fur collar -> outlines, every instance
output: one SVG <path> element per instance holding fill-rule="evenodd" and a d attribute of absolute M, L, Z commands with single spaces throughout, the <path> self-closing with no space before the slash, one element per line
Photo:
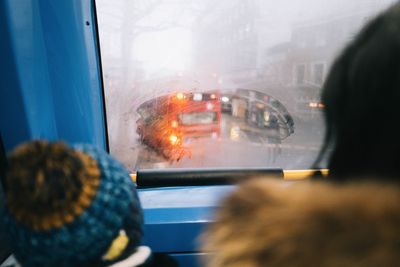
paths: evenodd
<path fill-rule="evenodd" d="M 334 185 L 325 183 L 299 182 L 282 182 L 263 180 L 252 181 L 241 186 L 222 203 L 222 207 L 216 215 L 216 223 L 212 225 L 203 238 L 203 250 L 216 252 L 208 260 L 207 267 L 259 267 L 263 266 L 274 267 L 392 267 L 400 266 L 400 190 L 397 186 L 363 183 L 347 185 Z"/>

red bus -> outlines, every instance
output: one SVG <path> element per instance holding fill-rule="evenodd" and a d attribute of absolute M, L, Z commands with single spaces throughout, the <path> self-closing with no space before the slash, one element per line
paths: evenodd
<path fill-rule="evenodd" d="M 195 137 L 208 136 L 214 138 L 218 138 L 221 133 L 220 125 L 221 119 L 221 110 L 220 95 L 218 91 L 201 93 L 199 92 L 183 93 L 179 93 L 158 97 L 148 101 L 139 106 L 137 110 L 140 117 L 137 121 L 137 132 L 142 142 L 150 146 L 168 159 L 179 160 L 183 155 L 183 146 L 185 139 Z"/>

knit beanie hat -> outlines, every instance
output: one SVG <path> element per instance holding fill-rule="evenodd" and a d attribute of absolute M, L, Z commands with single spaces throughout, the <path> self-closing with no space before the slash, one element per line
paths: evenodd
<path fill-rule="evenodd" d="M 117 259 L 120 253 L 110 257 L 107 253 L 115 240 L 120 239 L 121 233 L 126 241 L 123 250 L 127 247 L 135 247 L 139 244 L 142 234 L 143 214 L 134 184 L 125 168 L 118 162 L 105 153 L 87 145 L 78 145 L 70 147 L 63 143 L 50 143 L 43 141 L 35 141 L 20 146 L 13 151 L 9 158 L 9 166 L 5 180 L 6 190 L 6 206 L 2 213 L 2 217 L 13 242 L 14 254 L 23 267 L 38 266 L 44 267 L 49 266 L 65 267 L 78 266 L 98 266 L 105 265 Z"/>

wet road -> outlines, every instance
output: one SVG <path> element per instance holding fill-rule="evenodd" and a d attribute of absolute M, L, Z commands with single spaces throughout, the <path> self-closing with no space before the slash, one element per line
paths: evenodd
<path fill-rule="evenodd" d="M 295 133 L 281 141 L 279 137 L 279 133 L 275 130 L 259 129 L 248 125 L 241 119 L 235 118 L 223 113 L 221 125 L 222 137 L 218 139 L 206 138 L 193 138 L 185 145 L 190 152 L 191 156 L 186 156 L 177 162 L 168 162 L 152 150 L 144 145 L 140 144 L 136 147 L 137 151 L 137 158 L 134 169 L 159 168 L 194 168 L 217 167 L 269 167 L 289 169 L 301 169 L 311 167 L 318 153 L 323 134 L 320 120 L 311 122 L 295 122 Z"/>

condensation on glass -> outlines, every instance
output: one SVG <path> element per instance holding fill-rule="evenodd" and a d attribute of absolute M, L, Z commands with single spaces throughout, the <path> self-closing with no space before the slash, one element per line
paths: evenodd
<path fill-rule="evenodd" d="M 264 167 L 278 167 L 286 169 L 303 169 L 311 166 L 320 148 L 324 132 L 322 117 L 323 107 L 320 101 L 321 88 L 333 61 L 343 48 L 372 17 L 392 4 L 396 0 L 302 0 L 296 1 L 240 0 L 96 0 L 97 5 L 110 147 L 111 153 L 132 170 L 143 168 Z"/>

